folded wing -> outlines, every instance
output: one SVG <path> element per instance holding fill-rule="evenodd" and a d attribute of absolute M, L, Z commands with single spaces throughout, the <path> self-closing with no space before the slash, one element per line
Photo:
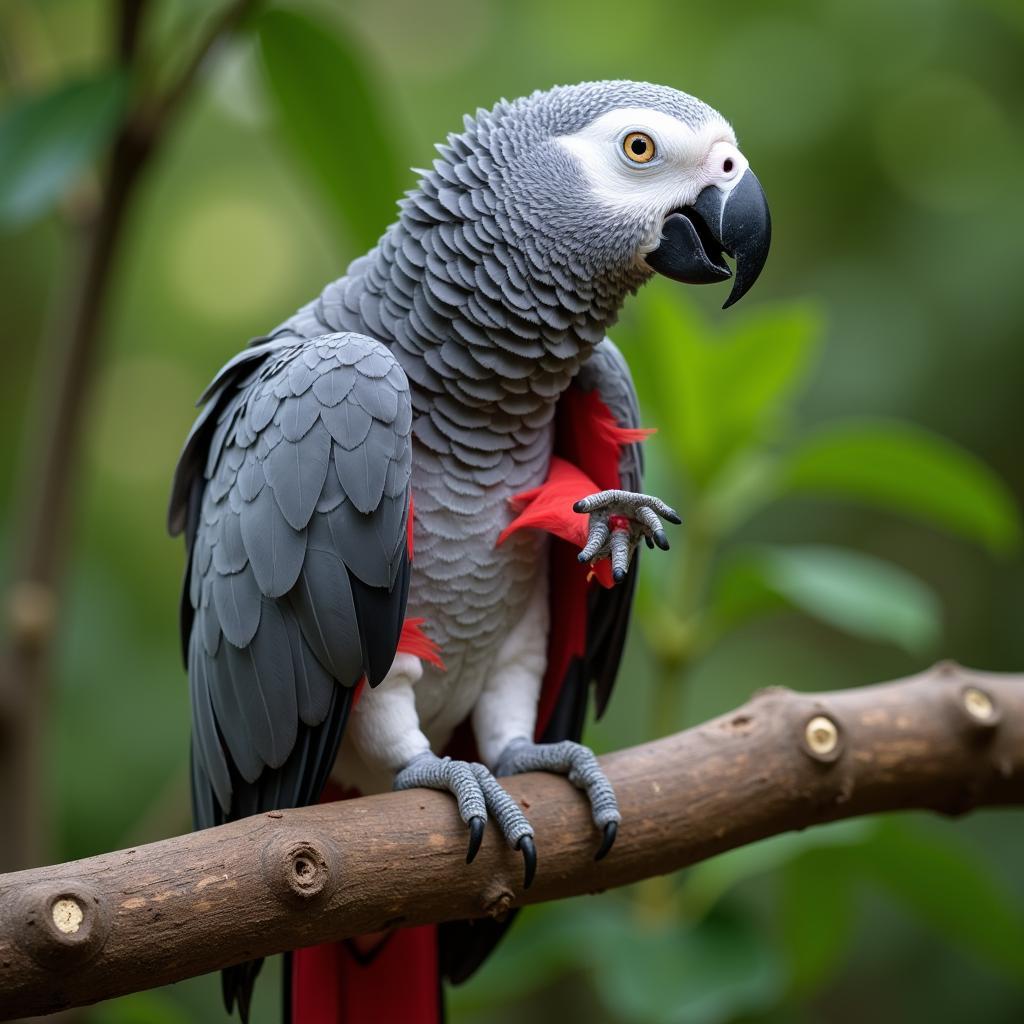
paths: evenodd
<path fill-rule="evenodd" d="M 315 802 L 332 767 L 354 691 L 362 678 L 375 686 L 391 667 L 404 618 L 410 569 L 408 552 L 411 406 L 407 376 L 385 346 L 360 334 L 335 334 L 304 341 L 281 339 L 249 349 L 226 366 L 210 389 L 208 404 L 189 437 L 176 476 L 170 516 L 171 531 L 185 531 L 189 558 L 182 604 L 182 636 L 191 688 L 193 728 L 192 765 L 193 806 L 197 828 L 261 811 Z"/>

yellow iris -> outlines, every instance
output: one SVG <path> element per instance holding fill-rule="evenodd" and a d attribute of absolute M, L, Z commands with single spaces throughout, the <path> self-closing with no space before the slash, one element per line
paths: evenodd
<path fill-rule="evenodd" d="M 651 161 L 655 155 L 655 147 L 654 140 L 646 134 L 641 132 L 631 132 L 623 139 L 623 149 L 626 155 L 631 161 L 642 164 Z"/>

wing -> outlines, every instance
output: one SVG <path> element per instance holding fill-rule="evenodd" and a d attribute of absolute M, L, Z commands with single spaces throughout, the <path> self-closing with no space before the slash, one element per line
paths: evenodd
<path fill-rule="evenodd" d="M 638 578 L 640 553 L 638 549 L 626 579 L 621 585 L 608 589 L 598 586 L 589 587 L 586 599 L 585 647 L 582 656 L 569 660 L 562 680 L 546 680 L 545 685 L 557 686 L 557 702 L 544 728 L 543 739 L 550 742 L 568 738 L 578 741 L 582 735 L 590 688 L 594 689 L 596 715 L 600 717 L 606 709 L 621 661 Z M 574 380 L 574 388 L 601 401 L 600 412 L 610 414 L 618 428 L 631 431 L 640 429 L 640 415 L 636 392 L 627 363 L 619 349 L 606 337 L 595 349 Z M 602 473 L 607 471 L 595 457 L 600 454 L 592 443 L 587 451 L 570 452 L 570 456 L 582 462 L 588 459 L 594 464 L 586 467 L 599 486 L 642 491 L 644 465 L 641 444 L 628 442 L 618 449 L 617 481 L 602 479 Z M 571 561 L 567 560 L 566 571 L 572 572 Z M 564 443 L 571 441 L 561 434 Z"/>
<path fill-rule="evenodd" d="M 594 684 L 596 714 L 600 718 L 606 709 L 621 661 L 638 578 L 640 552 L 638 548 L 627 577 L 622 585 L 611 589 L 593 588 L 589 600 L 586 650 L 583 663 L 584 680 Z M 590 360 L 581 369 L 576 384 L 585 391 L 595 391 L 620 428 L 635 430 L 641 427 L 638 400 L 629 367 L 618 348 L 607 338 L 597 346 Z M 631 491 L 642 491 L 644 466 L 642 447 L 638 442 L 621 446 L 619 465 L 619 487 Z"/>
<path fill-rule="evenodd" d="M 243 352 L 224 368 L 209 391 L 209 402 L 186 443 L 175 480 L 170 515 L 170 530 L 187 534 L 188 564 L 182 606 L 182 634 L 190 682 L 193 726 L 192 775 L 194 817 L 198 828 L 269 809 L 315 802 L 333 763 L 355 687 L 364 676 L 372 686 L 381 680 L 393 661 L 405 612 L 409 575 L 408 536 L 411 404 L 406 374 L 385 347 L 362 335 L 338 334 L 306 340 L 279 338 Z"/>

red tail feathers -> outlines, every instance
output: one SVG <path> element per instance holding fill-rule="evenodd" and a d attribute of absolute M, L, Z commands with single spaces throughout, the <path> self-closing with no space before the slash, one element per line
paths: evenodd
<path fill-rule="evenodd" d="M 442 1014 L 436 925 L 399 930 L 382 939 L 379 949 L 367 958 L 352 943 L 337 943 L 305 948 L 295 952 L 292 959 L 291 1024 L 441 1024 Z"/>

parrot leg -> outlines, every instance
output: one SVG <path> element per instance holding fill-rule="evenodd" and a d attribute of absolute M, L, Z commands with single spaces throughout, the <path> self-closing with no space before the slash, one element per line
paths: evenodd
<path fill-rule="evenodd" d="M 593 562 L 608 556 L 611 560 L 613 578 L 617 584 L 625 577 L 634 550 L 642 538 L 650 548 L 655 546 L 668 551 L 669 543 L 659 517 L 677 525 L 681 523 L 680 516 L 669 506 L 655 496 L 620 490 L 606 490 L 579 500 L 572 506 L 575 512 L 589 515 L 587 543 L 578 555 L 579 562 Z"/>
<path fill-rule="evenodd" d="M 448 791 L 455 797 L 461 818 L 469 826 L 470 836 L 466 862 L 471 864 L 480 847 L 488 815 L 493 817 L 509 846 L 520 851 L 524 859 L 524 888 L 530 888 L 536 869 L 536 853 L 532 827 L 515 800 L 506 792 L 483 764 L 454 760 L 449 757 L 439 758 L 429 750 L 416 755 L 394 778 L 393 789 L 398 790 L 420 787 Z"/>
<path fill-rule="evenodd" d="M 510 742 L 500 756 L 495 769 L 495 775 L 510 775 L 533 771 L 543 771 L 566 775 L 571 783 L 585 792 L 590 803 L 593 820 L 599 829 L 603 829 L 603 838 L 594 860 L 601 860 L 609 852 L 615 840 L 621 817 L 613 788 L 599 765 L 593 752 L 587 746 L 568 740 L 546 744 L 537 744 L 524 737 L 518 737 Z"/>

